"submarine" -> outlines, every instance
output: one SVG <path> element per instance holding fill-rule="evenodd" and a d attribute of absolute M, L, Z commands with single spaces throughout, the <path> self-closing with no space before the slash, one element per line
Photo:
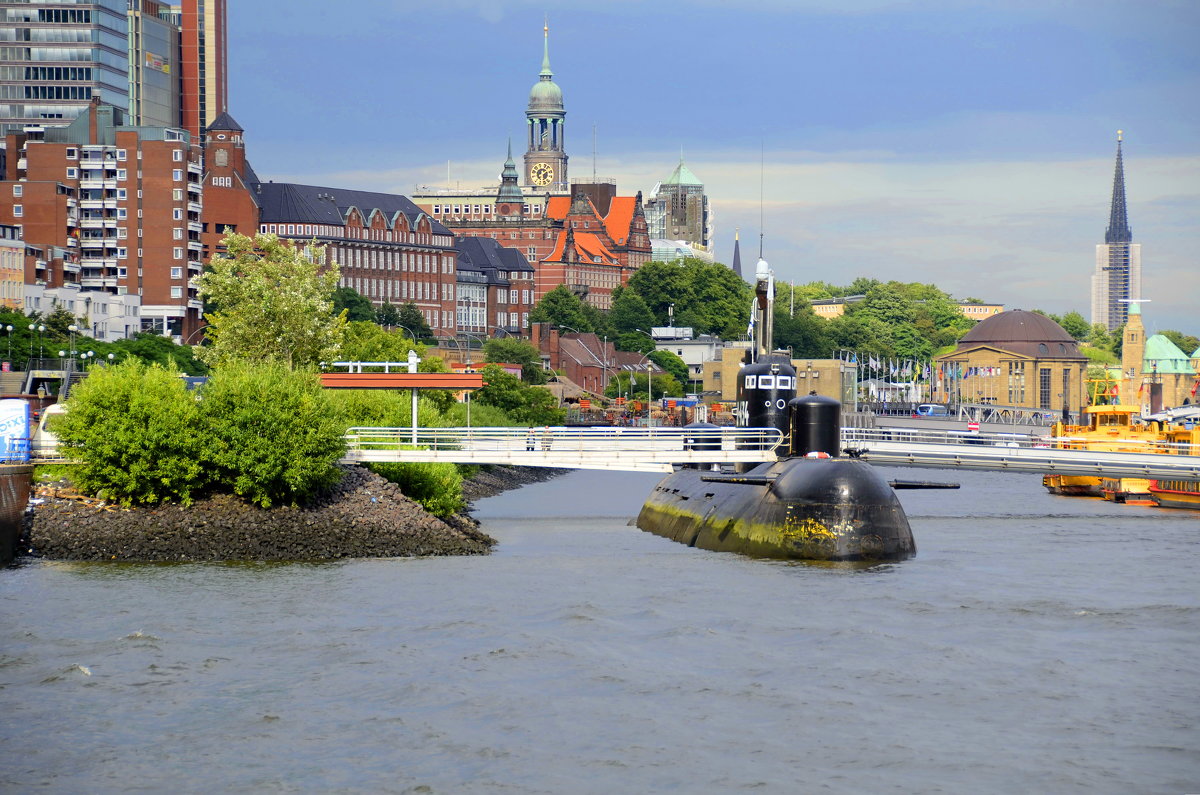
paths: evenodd
<path fill-rule="evenodd" d="M 738 427 L 776 427 L 784 434 L 778 461 L 743 466 L 744 471 L 726 473 L 687 466 L 665 477 L 648 497 L 635 522 L 640 529 L 701 549 L 733 552 L 756 557 L 820 561 L 895 561 L 915 555 L 916 547 L 907 517 L 891 485 L 869 463 L 840 456 L 840 401 L 812 394 L 796 397 L 797 376 L 787 353 L 771 351 L 774 283 L 766 262 L 760 258 L 756 272 L 755 302 L 751 313 L 756 337 L 738 377 Z M 913 487 L 941 484 L 895 484 Z"/>

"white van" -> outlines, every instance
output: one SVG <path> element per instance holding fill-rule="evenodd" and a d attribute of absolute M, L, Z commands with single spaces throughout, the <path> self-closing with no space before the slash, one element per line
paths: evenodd
<path fill-rule="evenodd" d="M 36 426 L 32 431 L 30 448 L 32 459 L 54 459 L 60 457 L 58 437 L 52 432 L 53 418 L 66 414 L 66 407 L 60 403 L 55 403 L 48 406 L 42 411 Z"/>

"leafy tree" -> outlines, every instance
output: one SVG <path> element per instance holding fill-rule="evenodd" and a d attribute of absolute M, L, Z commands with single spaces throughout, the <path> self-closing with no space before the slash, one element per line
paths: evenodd
<path fill-rule="evenodd" d="M 848 313 L 830 320 L 827 327 L 831 344 L 834 349 L 842 348 L 879 356 L 894 356 L 891 340 L 891 330 L 886 324 L 874 317 Z"/>
<path fill-rule="evenodd" d="M 648 354 L 648 359 L 657 365 L 682 385 L 688 385 L 691 379 L 688 366 L 678 355 L 668 350 L 654 350 Z"/>
<path fill-rule="evenodd" d="M 1181 331 L 1167 329 L 1159 332 L 1170 340 L 1186 354 L 1190 356 L 1194 352 L 1200 347 L 1200 339 L 1195 336 L 1183 334 Z"/>
<path fill-rule="evenodd" d="M 800 358 L 810 357 L 821 358 L 829 356 L 831 352 L 831 346 L 827 330 L 827 321 L 815 315 L 805 301 L 801 308 L 793 315 L 789 315 L 788 310 L 777 303 L 774 319 L 774 334 L 776 347 L 791 349 L 795 357 Z"/>
<path fill-rule="evenodd" d="M 462 490 L 463 478 L 459 468 L 455 464 L 432 462 L 395 462 L 370 464 L 368 468 L 399 486 L 403 494 L 422 505 L 427 511 L 437 516 L 445 518 L 460 512 L 467 506 Z"/>
<path fill-rule="evenodd" d="M 858 277 L 846 288 L 842 295 L 866 295 L 874 288 L 882 285 L 881 282 L 875 279 L 864 277 Z"/>
<path fill-rule="evenodd" d="M 345 452 L 344 427 L 315 373 L 292 372 L 283 362 L 252 362 L 232 360 L 218 369 L 201 390 L 201 435 L 207 442 L 206 457 L 211 463 L 216 479 L 226 485 L 232 492 L 262 507 L 303 502 L 339 482 L 342 474 L 336 463 Z"/>
<path fill-rule="evenodd" d="M 274 234 L 260 234 L 253 238 L 231 233 L 222 242 L 228 253 L 213 255 L 208 271 L 197 278 L 200 296 L 214 304 L 216 309 L 205 317 L 209 324 L 206 333 L 210 344 L 199 348 L 197 356 L 210 365 L 240 359 L 260 362 L 279 361 L 289 367 L 310 366 L 333 359 L 345 329 L 345 316 L 332 316 L 332 296 L 338 281 L 338 265 L 321 266 L 325 250 L 319 246 L 299 248 L 280 241 Z"/>
<path fill-rule="evenodd" d="M 425 346 L 410 339 L 400 330 L 387 330 L 373 322 L 353 321 L 348 323 L 339 351 L 340 360 L 363 362 L 406 362 L 409 351 L 416 350 L 419 356 L 424 356 Z"/>
<path fill-rule="evenodd" d="M 647 334 L 636 332 L 626 332 L 618 335 L 615 341 L 615 346 L 617 350 L 626 351 L 634 351 L 645 354 L 655 349 L 655 343 L 652 337 Z"/>
<path fill-rule="evenodd" d="M 156 365 L 147 365 L 135 358 L 119 364 L 94 370 L 90 377 L 74 387 L 66 404 L 68 411 L 56 421 L 55 431 L 71 458 L 79 462 L 71 478 L 80 491 L 125 504 L 150 504 L 177 501 L 188 504 L 212 485 L 212 470 L 206 463 L 208 455 L 206 440 L 196 433 L 199 412 L 198 403 L 175 371 Z"/>
<path fill-rule="evenodd" d="M 385 327 L 394 326 L 401 323 L 400 308 L 391 303 L 386 301 L 375 310 L 375 315 L 374 319 L 377 324 Z"/>
<path fill-rule="evenodd" d="M 1090 334 L 1090 326 L 1079 312 L 1073 310 L 1066 313 L 1062 318 L 1060 325 L 1075 339 L 1079 341 L 1083 341 L 1088 339 Z"/>
<path fill-rule="evenodd" d="M 344 311 L 347 321 L 373 321 L 376 317 L 376 311 L 370 300 L 349 287 L 339 287 L 334 290 L 332 298 L 333 302 L 333 307 L 332 311 L 334 315 L 341 315 Z"/>
<path fill-rule="evenodd" d="M 1113 348 L 1113 340 L 1106 326 L 1102 324 L 1093 324 L 1090 328 L 1088 338 L 1088 342 L 1095 348 L 1112 352 Z"/>
<path fill-rule="evenodd" d="M 719 334 L 728 337 L 740 335 L 747 325 L 752 289 L 727 267 L 695 258 L 686 258 L 668 263 L 650 262 L 640 268 L 630 279 L 627 292 L 638 293 L 653 314 L 657 325 L 666 325 L 669 321 L 669 307 L 674 306 L 675 325 L 692 327 L 699 333 Z"/>
<path fill-rule="evenodd" d="M 405 302 L 399 309 L 399 318 L 395 325 L 407 329 L 410 333 L 415 334 L 418 340 L 431 340 L 435 337 L 422 312 L 411 302 Z"/>
<path fill-rule="evenodd" d="M 868 290 L 863 301 L 848 308 L 847 314 L 852 314 L 865 318 L 873 318 L 890 327 L 913 324 L 916 314 L 914 302 L 905 293 L 902 286 L 894 283 L 876 284 Z"/>
<path fill-rule="evenodd" d="M 180 370 L 188 375 L 199 376 L 206 375 L 209 371 L 207 365 L 196 357 L 197 350 L 203 346 L 178 345 L 168 337 L 152 333 L 139 333 L 131 337 L 110 343 L 90 342 L 94 344 L 87 349 L 97 352 L 97 360 L 103 361 L 110 352 L 115 354 L 115 361 L 122 361 L 129 358 L 135 358 L 147 363 Z M 81 345 L 77 339 L 77 349 Z"/>
<path fill-rule="evenodd" d="M 522 365 L 522 380 L 530 384 L 543 384 L 547 381 L 542 366 L 541 355 L 537 347 L 528 341 L 515 338 L 488 339 L 483 348 L 485 362 L 516 364 Z"/>
<path fill-rule="evenodd" d="M 672 304 L 676 304 L 677 314 L 689 305 L 692 292 L 692 288 L 681 262 L 677 261 L 669 262 L 651 261 L 641 266 L 630 278 L 627 290 L 635 292 L 641 297 L 656 319 L 664 321 L 668 316 L 668 307 Z"/>
<path fill-rule="evenodd" d="M 502 409 L 515 422 L 522 424 L 542 425 L 559 424 L 565 420 L 565 411 L 556 407 L 556 397 L 545 388 L 525 385 L 515 376 L 511 375 L 495 364 L 487 364 L 483 370 L 485 386 L 474 393 L 474 401 Z"/>
<path fill-rule="evenodd" d="M 545 295 L 535 306 L 530 314 L 530 323 L 545 323 L 560 327 L 567 327 L 582 332 L 589 332 L 594 330 L 584 307 L 584 303 L 564 285 L 559 285 Z"/>
<path fill-rule="evenodd" d="M 630 372 L 622 372 L 611 378 L 605 391 L 607 397 L 625 396 L 631 399 L 648 400 L 646 373 Z M 651 382 L 654 399 L 666 396 L 679 397 L 683 395 L 683 387 L 675 378 L 669 375 L 659 374 L 652 377 Z"/>

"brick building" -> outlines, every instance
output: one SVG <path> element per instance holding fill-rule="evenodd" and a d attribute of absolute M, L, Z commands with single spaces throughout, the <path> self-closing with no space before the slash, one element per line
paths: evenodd
<path fill-rule="evenodd" d="M 85 319 L 95 337 L 109 340 L 127 335 L 131 318 L 141 316 L 137 328 L 183 340 L 199 327 L 201 305 L 190 280 L 201 272 L 200 216 L 202 204 L 201 151 L 184 130 L 170 127 L 133 127 L 125 124 L 123 111 L 94 99 L 86 111 L 66 127 L 36 129 L 6 136 L 6 168 L 0 194 L 13 199 L 0 204 L 0 223 L 22 226 L 24 242 L 44 253 L 26 257 L 25 310 L 47 312 L 58 305 Z"/>
<path fill-rule="evenodd" d="M 458 331 L 486 336 L 524 336 L 533 302 L 534 270 L 519 251 L 501 246 L 498 242 L 489 238 L 457 238 L 456 307 L 456 327 Z"/>

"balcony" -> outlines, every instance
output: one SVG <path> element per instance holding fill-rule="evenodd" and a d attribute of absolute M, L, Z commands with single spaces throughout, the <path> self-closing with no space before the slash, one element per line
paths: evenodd
<path fill-rule="evenodd" d="M 192 251 L 202 252 L 203 248 L 203 244 L 199 241 L 188 240 L 187 243 L 187 248 Z"/>
<path fill-rule="evenodd" d="M 203 263 L 199 261 L 193 261 L 189 261 L 187 266 L 189 274 L 195 272 L 193 273 L 199 274 L 203 272 Z"/>
<path fill-rule="evenodd" d="M 187 170 L 192 173 L 198 174 L 202 174 L 202 167 L 199 163 L 192 161 L 187 162 Z"/>
<path fill-rule="evenodd" d="M 80 280 L 80 286 L 84 288 L 98 289 L 117 288 L 117 277 L 85 277 Z"/>
<path fill-rule="evenodd" d="M 64 272 L 69 273 L 81 273 L 81 264 L 73 262 L 68 262 L 64 261 L 63 266 Z"/>
<path fill-rule="evenodd" d="M 203 232 L 202 223 L 198 222 L 189 221 L 187 225 L 188 231 L 193 233 L 200 234 Z"/>
<path fill-rule="evenodd" d="M 117 239 L 114 237 L 85 237 L 81 239 L 80 244 L 83 249 L 112 248 L 117 248 Z"/>
<path fill-rule="evenodd" d="M 86 179 L 80 181 L 80 189 L 100 189 L 115 190 L 118 186 L 115 178 L 107 178 L 105 179 Z"/>
<path fill-rule="evenodd" d="M 186 208 L 189 213 L 196 213 L 198 214 L 202 212 L 202 206 L 199 202 L 193 201 L 188 201 Z"/>

